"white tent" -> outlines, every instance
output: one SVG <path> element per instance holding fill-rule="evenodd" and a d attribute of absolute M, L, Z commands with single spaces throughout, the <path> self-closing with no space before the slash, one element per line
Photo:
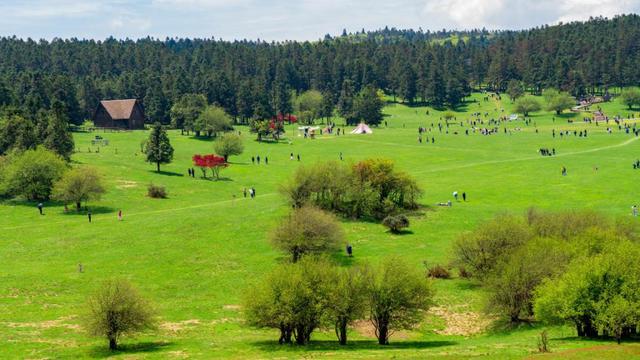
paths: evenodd
<path fill-rule="evenodd" d="M 364 123 L 360 123 L 355 129 L 351 131 L 351 134 L 371 134 L 372 132 L 372 131 L 369 126 Z"/>

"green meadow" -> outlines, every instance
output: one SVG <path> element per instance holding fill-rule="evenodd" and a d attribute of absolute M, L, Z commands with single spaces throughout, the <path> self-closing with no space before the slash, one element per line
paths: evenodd
<path fill-rule="evenodd" d="M 193 154 L 213 153 L 213 141 L 169 131 L 175 151 L 174 161 L 156 174 L 154 164 L 146 163 L 139 147 L 149 131 L 75 133 L 76 151 L 72 165 L 93 165 L 103 174 L 108 191 L 102 199 L 88 204 L 94 216 L 91 224 L 84 213 L 64 212 L 62 203 L 45 203 L 44 216 L 40 216 L 34 203 L 10 199 L 0 204 L 0 358 L 230 358 L 241 359 L 333 357 L 337 359 L 388 358 L 576 358 L 640 358 L 640 344 L 578 339 L 573 328 L 525 324 L 511 329 L 502 319 L 484 316 L 484 293 L 473 281 L 462 279 L 434 280 L 436 309 L 429 312 L 418 329 L 393 334 L 387 347 L 378 346 L 364 324 L 351 332 L 348 346 L 339 347 L 332 329 L 314 333 L 310 346 L 278 346 L 276 330 L 253 329 L 244 324 L 240 304 L 243 292 L 285 257 L 270 246 L 268 234 L 289 208 L 279 189 L 298 168 L 329 160 L 352 162 L 368 158 L 392 158 L 397 168 L 413 175 L 424 189 L 422 212 L 411 217 L 410 233 L 392 236 L 380 223 L 341 220 L 348 240 L 353 246 L 354 258 L 335 254 L 342 264 L 369 262 L 373 264 L 390 255 L 400 255 L 422 270 L 424 263 L 447 265 L 451 259 L 451 244 L 460 233 L 474 229 L 500 212 L 522 213 L 532 206 L 547 210 L 592 209 L 612 216 L 631 217 L 631 205 L 640 203 L 640 170 L 634 170 L 631 163 L 640 157 L 640 139 L 619 129 L 612 120 L 609 125 L 582 122 L 583 114 L 540 112 L 531 115 L 532 124 L 526 126 L 522 119 L 505 123 L 497 134 L 485 136 L 478 132 L 465 135 L 466 121 L 474 112 L 489 113 L 488 119 L 513 113 L 509 99 L 483 101 L 482 94 L 474 94 L 443 133 L 436 127 L 443 112 L 431 108 L 389 104 L 385 109 L 387 126 L 375 127 L 371 135 L 344 135 L 323 135 L 311 140 L 298 136 L 297 126 L 287 126 L 284 139 L 277 143 L 257 142 L 247 127 L 237 126 L 245 140 L 245 153 L 231 158 L 231 165 L 222 171 L 219 181 L 187 176 Z M 82 328 L 87 298 L 106 278 L 128 278 L 155 305 L 161 318 L 159 330 L 123 340 L 123 349 L 111 354 L 104 339 L 88 337 Z M 551 354 L 536 356 L 536 338 L 543 329 L 549 329 Z M 151 183 L 165 186 L 170 196 L 162 200 L 146 197 L 146 187 Z M 601 105 L 608 116 L 631 114 L 618 100 Z M 588 130 L 588 136 L 552 137 L 552 130 Z M 418 126 L 430 127 L 432 123 L 436 126 L 422 138 L 434 138 L 435 143 L 418 142 Z M 90 143 L 96 134 L 108 139 L 110 144 L 99 149 Z M 544 157 L 537 153 L 538 148 L 555 148 L 557 156 Z M 467 202 L 454 202 L 452 191 L 467 192 Z M 256 199 L 243 198 L 243 188 L 255 187 Z M 262 157 L 261 165 L 251 163 L 251 155 Z M 453 207 L 440 207 L 435 204 L 452 200 Z M 299 154 L 302 161 L 290 160 L 290 153 Z M 122 210 L 124 221 L 117 220 L 117 211 Z M 563 165 L 569 175 L 560 176 Z"/>

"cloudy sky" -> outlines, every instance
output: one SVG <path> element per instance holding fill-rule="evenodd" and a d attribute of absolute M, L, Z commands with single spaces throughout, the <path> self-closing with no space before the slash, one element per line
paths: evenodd
<path fill-rule="evenodd" d="M 640 13 L 640 0 L 127 0 L 0 0 L 0 35 L 50 39 L 55 37 L 66 38 L 72 37 L 101 39 L 111 36 L 119 38 L 160 37 L 211 37 L 227 39 L 302 40 L 317 40 L 326 34 L 339 35 L 344 27 L 349 31 L 374 30 L 385 26 L 428 30 L 484 28 L 493 29 L 520 29 L 545 24 L 587 19 L 591 16 L 610 16 L 627 13 Z"/>

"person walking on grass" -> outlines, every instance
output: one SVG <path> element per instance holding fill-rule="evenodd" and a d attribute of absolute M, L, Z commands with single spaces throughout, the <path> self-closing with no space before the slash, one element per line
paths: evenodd
<path fill-rule="evenodd" d="M 466 202 L 466 196 L 467 198 L 466 193 L 467 192 L 463 192 L 462 195 L 463 201 Z"/>
<path fill-rule="evenodd" d="M 93 222 L 92 221 L 92 214 L 90 210 L 88 210 L 87 215 L 89 223 Z"/>
<path fill-rule="evenodd" d="M 265 165 L 268 165 L 268 157 L 265 156 Z"/>
<path fill-rule="evenodd" d="M 259 154 L 256 158 L 257 163 L 259 166 L 260 162 L 260 158 Z"/>
<path fill-rule="evenodd" d="M 122 210 L 119 210 L 118 213 L 118 221 L 122 221 L 123 219 L 122 214 Z"/>
<path fill-rule="evenodd" d="M 458 201 L 458 192 L 456 191 L 454 191 L 453 194 L 454 199 L 457 201 Z"/>
<path fill-rule="evenodd" d="M 247 191 L 246 187 L 244 188 L 243 189 L 243 195 L 245 199 L 247 196 Z"/>
<path fill-rule="evenodd" d="M 633 205 L 632 208 L 632 215 L 635 217 L 639 216 L 638 215 L 638 207 L 637 205 Z"/>
<path fill-rule="evenodd" d="M 43 203 L 38 203 L 37 206 L 40 215 L 44 215 L 43 212 Z"/>

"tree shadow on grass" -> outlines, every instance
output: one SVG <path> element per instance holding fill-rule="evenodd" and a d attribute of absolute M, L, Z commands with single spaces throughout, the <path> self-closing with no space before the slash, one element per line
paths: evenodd
<path fill-rule="evenodd" d="M 308 345 L 302 346 L 293 344 L 289 345 L 281 345 L 276 341 L 264 341 L 254 342 L 250 344 L 264 351 L 268 352 L 281 351 L 290 351 L 294 352 L 303 351 L 340 351 L 377 350 L 381 351 L 397 349 L 427 349 L 434 348 L 457 345 L 459 343 L 452 341 L 402 341 L 394 342 L 392 338 L 390 344 L 386 345 L 379 345 L 376 340 L 353 340 L 348 342 L 347 345 L 340 345 L 334 340 L 311 341 Z"/>
<path fill-rule="evenodd" d="M 115 209 L 110 207 L 102 206 L 94 206 L 88 205 L 88 209 L 91 211 L 92 215 L 114 213 Z M 83 205 L 80 211 L 77 211 L 75 205 L 72 206 L 68 206 L 69 211 L 62 213 L 66 216 L 73 216 L 71 215 L 79 216 L 77 215 L 86 216 L 87 214 L 87 208 Z"/>
<path fill-rule="evenodd" d="M 148 172 L 159 175 L 169 176 L 184 177 L 185 175 L 181 173 L 171 172 L 167 171 L 163 171 L 161 170 L 160 172 L 153 170 L 148 170 Z"/>
<path fill-rule="evenodd" d="M 145 342 L 119 345 L 118 349 L 114 351 L 109 350 L 107 346 L 94 347 L 90 352 L 90 355 L 95 358 L 107 358 L 115 356 L 120 356 L 128 354 L 155 353 L 169 347 L 173 346 L 173 342 L 164 342 L 161 341 L 157 342 Z"/>
<path fill-rule="evenodd" d="M 394 231 L 389 230 L 385 233 L 387 233 L 391 235 L 401 235 L 399 236 L 406 235 L 410 235 L 415 233 L 411 230 L 405 229 L 402 230 Z"/>

